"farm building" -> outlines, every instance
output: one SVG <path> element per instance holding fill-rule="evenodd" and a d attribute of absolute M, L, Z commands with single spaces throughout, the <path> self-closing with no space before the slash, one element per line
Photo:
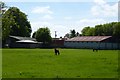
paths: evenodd
<path fill-rule="evenodd" d="M 52 45 L 50 46 L 55 47 L 64 47 L 64 43 L 65 39 L 63 38 L 52 38 Z"/>
<path fill-rule="evenodd" d="M 116 42 L 114 38 L 111 36 L 79 36 L 81 37 L 76 37 L 69 39 L 65 40 L 64 45 L 65 47 L 70 48 L 81 48 L 96 49 L 120 49 L 120 43 Z"/>
<path fill-rule="evenodd" d="M 41 43 L 36 41 L 36 39 L 28 37 L 24 37 L 14 36 L 9 36 L 9 37 L 6 42 L 6 47 L 13 48 L 33 48 L 40 47 Z"/>

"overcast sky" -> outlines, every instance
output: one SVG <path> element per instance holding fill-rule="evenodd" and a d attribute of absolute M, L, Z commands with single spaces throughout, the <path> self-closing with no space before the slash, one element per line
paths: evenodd
<path fill-rule="evenodd" d="M 15 3 L 15 0 L 9 0 L 9 2 L 4 0 L 7 6 L 14 7 L 12 6 L 17 7 L 23 12 L 28 15 L 28 20 L 30 21 L 32 29 L 32 33 L 38 29 L 38 28 L 42 27 L 46 27 L 50 28 L 52 38 L 55 34 L 55 31 L 57 31 L 57 37 L 61 37 L 60 36 L 64 37 L 65 34 L 70 32 L 70 30 L 74 29 L 78 32 L 80 33 L 83 28 L 89 26 L 93 27 L 98 24 L 102 24 L 111 22 L 115 22 L 118 21 L 118 0 L 83 0 L 85 1 L 79 0 L 59 0 L 44 0 L 44 2 L 39 0 L 28 0 L 23 1 L 17 0 Z"/>

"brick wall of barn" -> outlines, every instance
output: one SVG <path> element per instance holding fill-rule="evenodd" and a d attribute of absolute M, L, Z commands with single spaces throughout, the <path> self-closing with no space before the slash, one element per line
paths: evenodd
<path fill-rule="evenodd" d="M 64 44 L 65 47 L 68 48 L 81 48 L 94 49 L 92 48 L 99 49 L 120 49 L 120 42 L 119 44 L 117 43 L 113 43 L 99 42 L 84 42 L 70 41 L 65 41 Z"/>
<path fill-rule="evenodd" d="M 64 47 L 64 40 L 52 40 L 52 42 L 51 46 L 54 47 Z"/>

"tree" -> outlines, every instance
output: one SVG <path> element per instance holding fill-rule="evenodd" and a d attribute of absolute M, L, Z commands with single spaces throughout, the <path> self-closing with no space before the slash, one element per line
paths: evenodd
<path fill-rule="evenodd" d="M 73 30 L 70 30 L 70 38 L 76 37 L 76 32 L 73 28 Z"/>
<path fill-rule="evenodd" d="M 80 36 L 79 31 L 78 33 L 77 31 L 76 36 Z"/>
<path fill-rule="evenodd" d="M 95 34 L 95 28 L 93 27 L 88 27 L 90 26 L 83 28 L 84 29 L 80 32 L 82 32 L 82 36 L 94 36 Z"/>
<path fill-rule="evenodd" d="M 88 27 L 84 27 L 81 32 L 82 34 L 82 36 L 86 36 L 89 29 L 90 29 L 89 25 Z"/>
<path fill-rule="evenodd" d="M 119 37 L 120 33 L 119 35 L 120 27 L 117 26 L 120 26 L 119 24 L 120 22 L 110 22 L 112 23 L 108 23 L 99 25 L 95 25 L 95 27 L 87 27 L 83 28 L 82 32 L 81 30 L 83 36 L 114 36 Z"/>
<path fill-rule="evenodd" d="M 51 37 L 49 28 L 45 27 L 47 28 L 39 28 L 36 33 L 35 37 L 38 42 L 43 42 L 43 44 L 50 43 L 52 39 Z"/>
<path fill-rule="evenodd" d="M 95 28 L 91 27 L 91 28 L 87 30 L 86 35 L 87 36 L 94 36 L 95 34 Z"/>
<path fill-rule="evenodd" d="M 32 36 L 32 38 L 35 38 L 36 34 L 36 31 L 35 31 Z"/>
<path fill-rule="evenodd" d="M 114 27 L 113 32 L 113 36 L 119 37 L 120 39 L 120 22 L 119 22 L 115 24 Z"/>
<path fill-rule="evenodd" d="M 2 36 L 4 41 L 9 35 L 17 36 L 28 37 L 32 36 L 31 35 L 31 31 L 32 32 L 30 23 L 27 18 L 27 15 L 19 10 L 17 7 L 11 7 L 3 14 L 2 21 L 2 31 L 3 35 Z"/>
<path fill-rule="evenodd" d="M 113 32 L 114 26 L 116 23 L 117 22 L 113 22 L 111 23 L 103 24 L 103 28 L 102 26 L 104 35 L 109 36 L 113 36 Z"/>
<path fill-rule="evenodd" d="M 102 25 L 96 25 L 95 28 L 95 36 L 102 36 L 104 34 L 103 30 Z"/>
<path fill-rule="evenodd" d="M 66 38 L 70 38 L 70 34 L 69 33 L 65 34 L 64 38 L 65 37 Z"/>

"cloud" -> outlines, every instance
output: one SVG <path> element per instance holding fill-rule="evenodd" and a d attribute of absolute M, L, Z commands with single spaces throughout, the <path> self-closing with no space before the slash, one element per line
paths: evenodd
<path fill-rule="evenodd" d="M 81 33 L 80 31 L 85 27 L 90 26 L 91 27 L 95 27 L 95 25 L 103 24 L 107 23 L 107 20 L 101 19 L 103 18 L 99 19 L 100 18 L 96 19 L 92 18 L 94 19 L 84 19 L 74 22 L 79 26 L 75 28 L 75 30 Z"/>
<path fill-rule="evenodd" d="M 52 19 L 54 18 L 50 15 L 46 15 L 42 17 L 45 19 Z"/>
<path fill-rule="evenodd" d="M 106 4 L 105 0 L 94 0 L 94 3 L 101 5 Z"/>
<path fill-rule="evenodd" d="M 53 24 L 53 25 L 49 27 L 51 31 L 51 36 L 54 37 L 55 37 L 55 31 L 57 31 L 57 33 L 56 33 L 58 38 L 62 36 L 63 38 L 66 32 L 69 32 L 69 29 L 67 28 L 68 27 L 62 24 Z"/>
<path fill-rule="evenodd" d="M 32 33 L 41 27 L 48 27 L 49 28 L 51 32 L 51 36 L 54 37 L 55 37 L 55 31 L 57 31 L 57 35 L 58 39 L 61 35 L 63 38 L 65 34 L 70 32 L 70 30 L 74 29 L 77 31 L 75 32 L 80 32 L 83 28 L 89 26 L 94 27 L 95 25 L 102 24 L 106 23 L 104 19 L 83 19 L 78 21 L 68 22 L 67 24 L 61 23 L 57 23 L 55 24 L 54 22 L 44 21 L 39 21 L 41 20 L 37 21 L 31 22 L 32 29 Z"/>
<path fill-rule="evenodd" d="M 71 20 L 73 18 L 71 17 L 64 17 L 65 20 Z"/>
<path fill-rule="evenodd" d="M 91 8 L 91 11 L 94 16 L 98 16 L 109 17 L 113 17 L 118 16 L 118 3 L 116 3 L 112 5 L 111 5 L 106 2 L 104 1 L 106 0 L 94 0 L 95 5 Z"/>
<path fill-rule="evenodd" d="M 36 22 L 31 22 L 31 25 L 34 27 L 39 27 L 49 25 L 50 25 L 50 23 L 46 21 L 34 21 Z M 40 26 L 40 25 L 41 25 L 42 26 Z"/>
<path fill-rule="evenodd" d="M 41 21 L 34 21 L 36 22 L 31 22 L 32 30 L 32 34 L 35 30 L 36 31 L 41 27 L 46 27 L 46 26 L 51 24 L 49 22 Z"/>
<path fill-rule="evenodd" d="M 83 27 L 88 26 L 94 26 L 100 24 L 106 23 L 104 19 L 81 19 L 83 20 L 76 21 L 76 23 L 82 25 Z"/>
<path fill-rule="evenodd" d="M 33 32 L 37 31 L 40 27 L 48 27 L 49 28 L 51 32 L 51 36 L 54 37 L 55 35 L 55 31 L 57 31 L 57 35 L 58 39 L 60 36 L 64 37 L 65 33 L 68 32 L 69 32 L 69 30 L 65 25 L 59 24 L 55 24 L 45 21 L 47 22 L 43 21 L 34 21 L 36 22 L 31 22 L 32 30 L 32 35 L 33 33 Z"/>
<path fill-rule="evenodd" d="M 32 11 L 32 13 L 43 14 L 52 14 L 54 13 L 50 10 L 50 6 L 46 6 L 44 7 L 35 7 Z"/>
<path fill-rule="evenodd" d="M 74 29 L 77 31 L 75 32 L 80 32 L 84 27 L 89 26 L 94 27 L 95 25 L 102 24 L 106 23 L 104 19 L 83 19 L 78 21 L 74 21 L 71 23 L 72 22 L 65 24 L 61 24 L 63 23 L 58 24 L 60 23 L 56 24 L 54 22 L 44 21 L 37 21 L 31 22 L 32 29 L 32 33 L 41 27 L 48 27 L 49 28 L 51 32 L 51 36 L 54 37 L 55 35 L 55 31 L 57 31 L 57 35 L 58 39 L 61 35 L 63 38 L 65 34 L 70 32 L 70 30 Z"/>

